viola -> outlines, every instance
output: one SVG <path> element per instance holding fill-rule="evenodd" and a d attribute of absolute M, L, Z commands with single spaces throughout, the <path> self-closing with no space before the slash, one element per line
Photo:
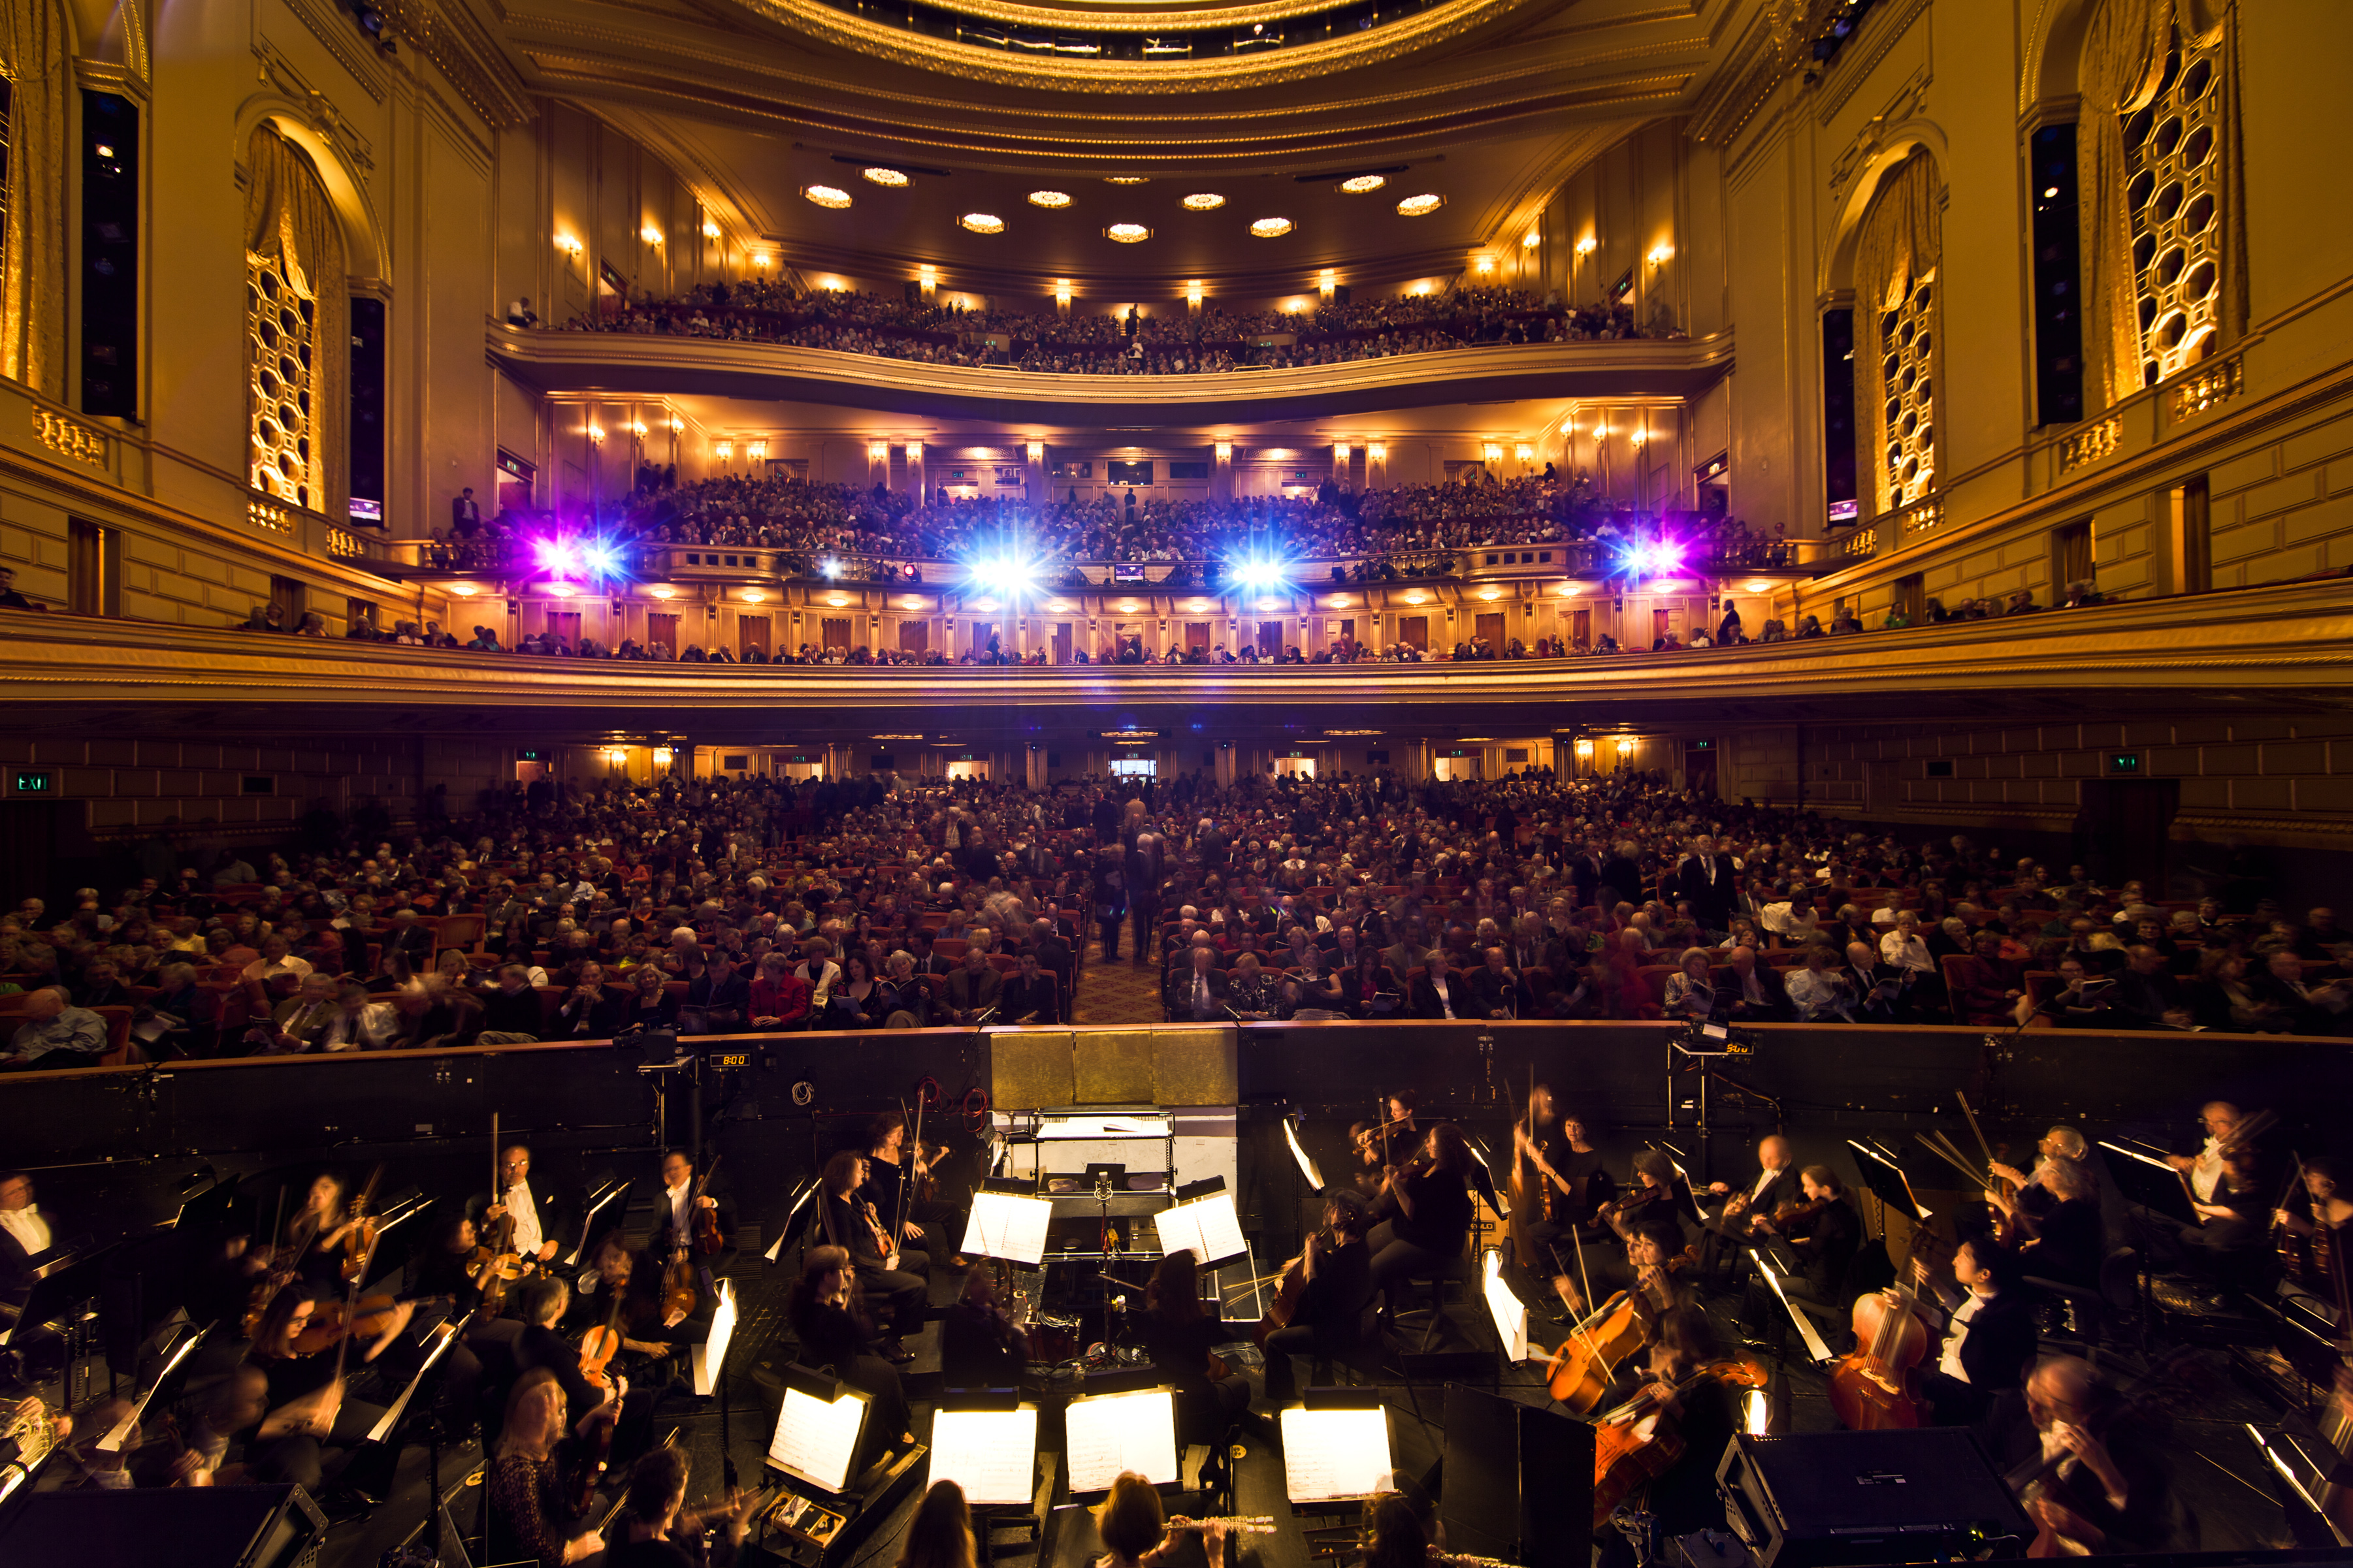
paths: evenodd
<path fill-rule="evenodd" d="M 1597 1426 L 1595 1453 L 1594 1529 L 1607 1523 L 1612 1512 L 1638 1488 L 1665 1474 L 1684 1454 L 1683 1439 L 1663 1409 L 1663 1400 L 1654 1384 L 1605 1416 Z M 1737 1387 L 1764 1387 L 1768 1377 L 1764 1366 L 1748 1361 L 1726 1359 L 1704 1363 L 1672 1386 L 1677 1397 L 1707 1381 L 1721 1381 Z"/>
<path fill-rule="evenodd" d="M 594 1387 L 610 1388 L 611 1381 L 607 1370 L 621 1347 L 622 1336 L 618 1328 L 626 1280 L 611 1285 L 612 1300 L 607 1320 L 603 1324 L 593 1326 L 584 1334 L 580 1353 L 579 1370 L 585 1381 Z"/>
<path fill-rule="evenodd" d="M 1848 1430 L 1912 1429 L 1928 1425 L 1928 1406 L 1914 1388 L 1915 1372 L 1928 1352 L 1930 1340 L 1926 1324 L 1917 1314 L 1915 1299 L 1902 1286 L 1863 1294 L 1855 1303 L 1851 1321 L 1858 1347 L 1831 1369 L 1830 1393 L 1833 1413 Z"/>
<path fill-rule="evenodd" d="M 1581 1416 L 1595 1409 L 1606 1393 L 1619 1365 L 1647 1345 L 1651 1325 L 1636 1298 L 1621 1291 L 1573 1328 L 1547 1363 L 1546 1375 L 1550 1395 Z"/>

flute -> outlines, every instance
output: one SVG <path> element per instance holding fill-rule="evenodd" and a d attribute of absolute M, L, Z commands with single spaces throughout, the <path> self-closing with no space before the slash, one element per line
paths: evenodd
<path fill-rule="evenodd" d="M 1428 1554 L 1430 1563 L 1446 1564 L 1450 1568 L 1519 1568 L 1519 1566 L 1498 1559 L 1469 1554 L 1444 1552 L 1432 1548 Z"/>
<path fill-rule="evenodd" d="M 1210 1527 L 1221 1527 L 1237 1533 L 1275 1533 L 1278 1528 L 1271 1516 L 1245 1517 L 1228 1516 L 1199 1518 L 1174 1516 L 1166 1521 L 1166 1529 L 1173 1531 L 1195 1530 Z"/>

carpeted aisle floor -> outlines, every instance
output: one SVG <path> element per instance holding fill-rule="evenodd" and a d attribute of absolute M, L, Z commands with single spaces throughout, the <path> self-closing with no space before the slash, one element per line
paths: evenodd
<path fill-rule="evenodd" d="M 1162 1017 L 1155 969 L 1134 965 L 1127 953 L 1109 963 L 1103 960 L 1099 945 L 1091 941 L 1085 949 L 1072 1023 L 1079 1025 L 1139 1025 L 1159 1023 Z"/>

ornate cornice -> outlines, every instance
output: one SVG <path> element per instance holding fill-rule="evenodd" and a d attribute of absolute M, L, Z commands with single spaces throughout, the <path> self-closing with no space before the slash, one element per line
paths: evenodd
<path fill-rule="evenodd" d="M 438 67 L 465 100 L 493 129 L 525 124 L 535 115 L 528 90 L 490 35 L 459 0 L 375 0 L 389 25 Z"/>

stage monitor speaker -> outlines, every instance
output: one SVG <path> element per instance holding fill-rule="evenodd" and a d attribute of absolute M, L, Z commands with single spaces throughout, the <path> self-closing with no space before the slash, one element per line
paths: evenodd
<path fill-rule="evenodd" d="M 22 1497 L 0 1523 L 0 1563 L 72 1563 L 78 1568 L 142 1568 L 166 1559 L 177 1568 L 309 1568 L 319 1560 L 326 1518 L 300 1486 L 280 1484 L 236 1487 L 41 1492 Z"/>
<path fill-rule="evenodd" d="M 2035 1531 L 1999 1473 L 1968 1432 L 1957 1427 L 1768 1436 L 1737 1435 L 1715 1470 L 1729 1522 L 1763 1568 L 1824 1568 L 1832 1565 L 2023 1557 Z"/>
<path fill-rule="evenodd" d="M 1439 1510 L 1450 1551 L 1508 1561 L 1531 1568 L 1584 1568 L 1590 1555 L 1595 1428 L 1589 1425 L 1456 1383 L 1445 1390 L 1443 1482 Z"/>

